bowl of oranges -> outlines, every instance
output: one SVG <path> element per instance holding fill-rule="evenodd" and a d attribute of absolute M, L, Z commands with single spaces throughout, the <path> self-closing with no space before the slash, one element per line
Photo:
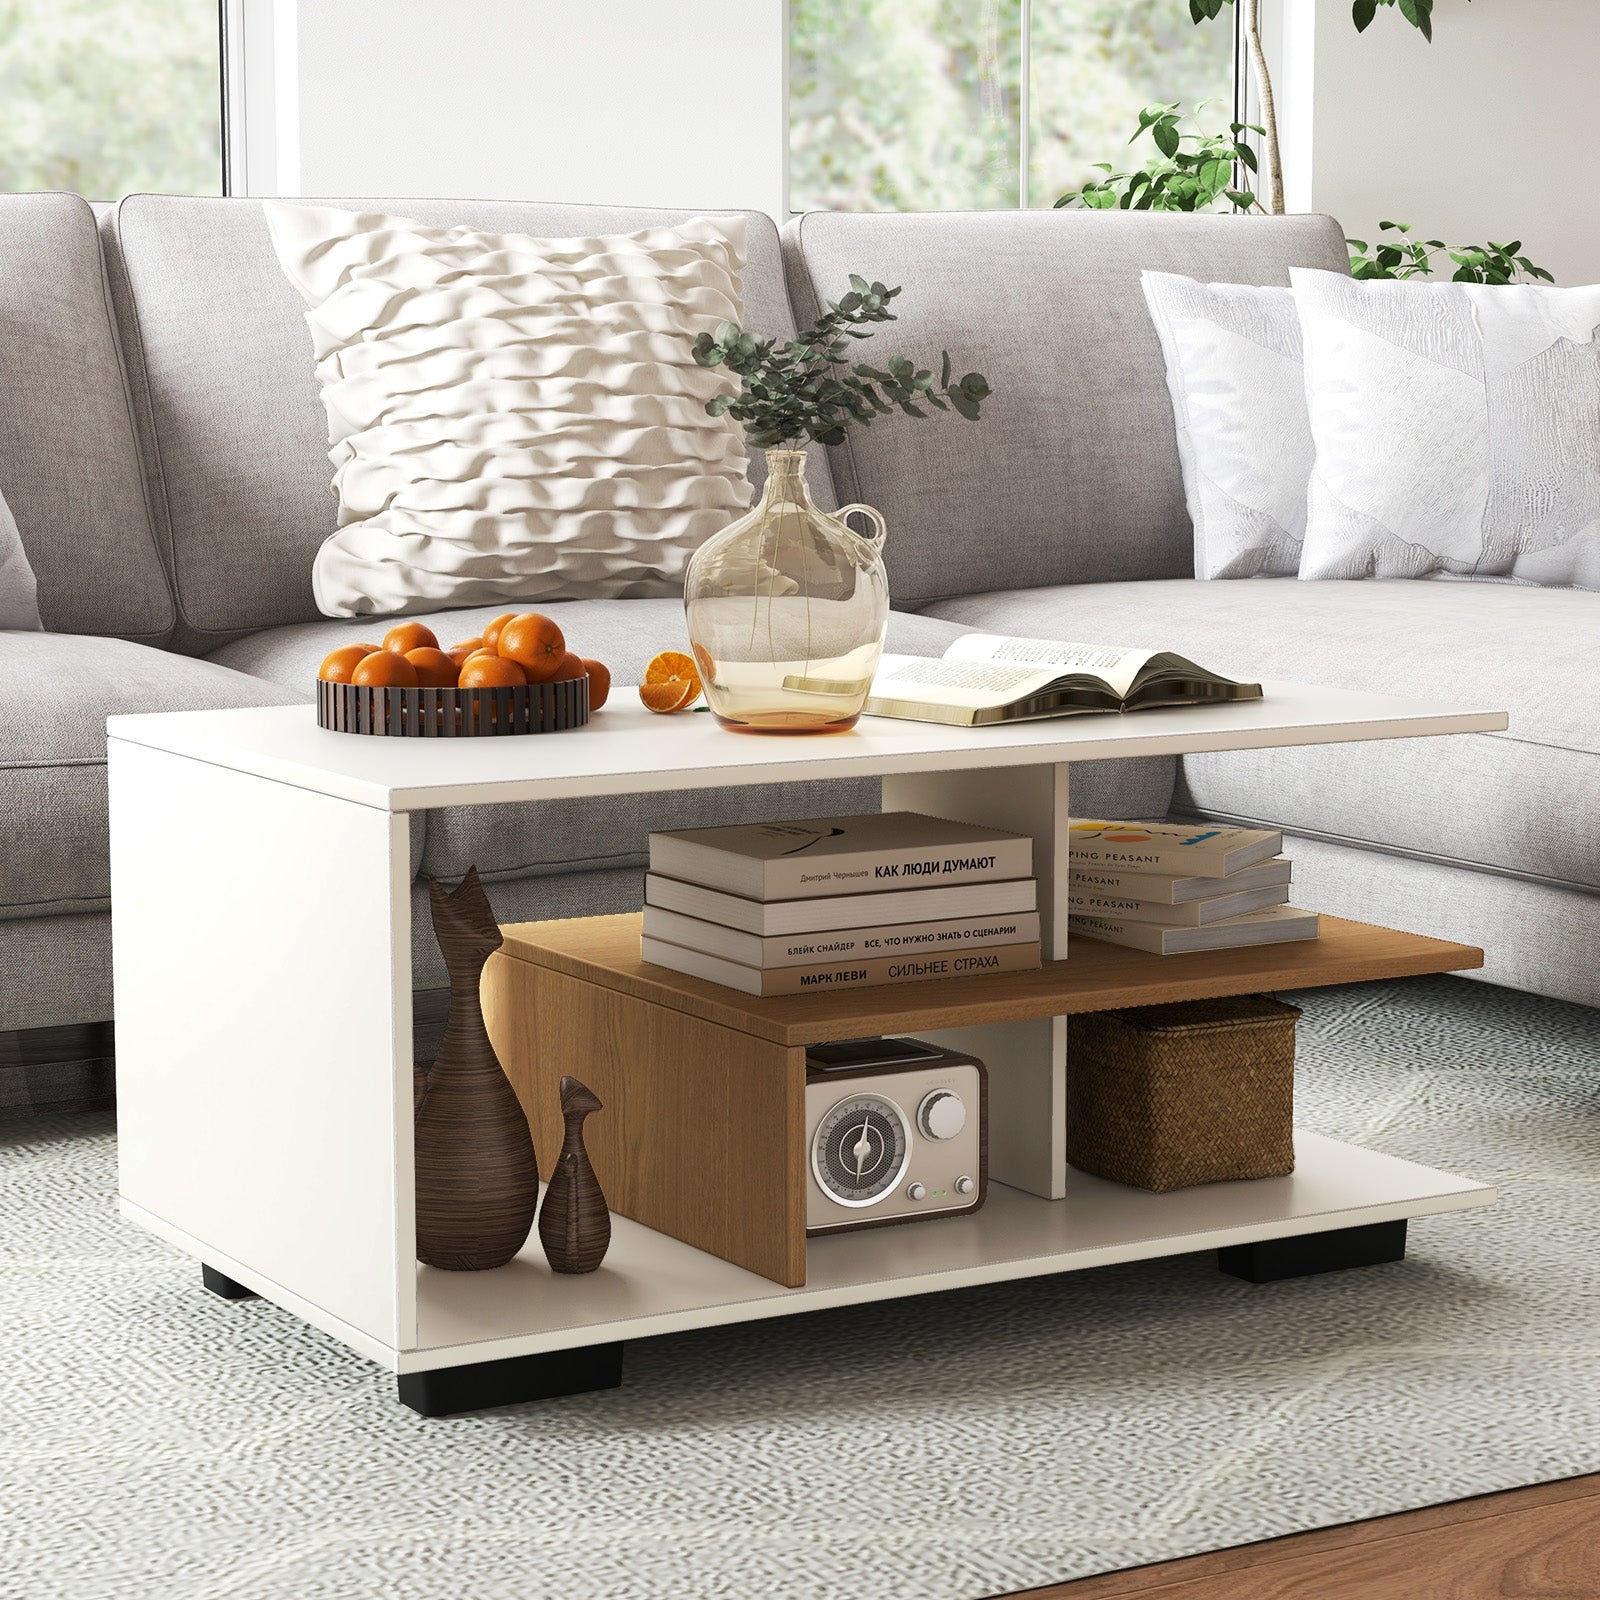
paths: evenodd
<path fill-rule="evenodd" d="M 559 625 L 542 613 L 507 613 L 495 618 L 480 634 L 444 650 L 430 628 L 416 621 L 397 623 L 378 644 L 351 643 L 327 655 L 318 672 L 318 720 L 321 727 L 345 733 L 418 737 L 455 737 L 555 732 L 581 726 L 606 703 L 611 675 L 603 664 L 570 651 Z"/>

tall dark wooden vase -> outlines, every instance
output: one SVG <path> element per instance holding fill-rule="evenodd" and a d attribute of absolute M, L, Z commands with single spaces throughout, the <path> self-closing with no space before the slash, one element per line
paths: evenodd
<path fill-rule="evenodd" d="M 528 1119 L 498 1060 L 484 1025 L 479 989 L 482 969 L 503 938 L 475 868 L 470 868 L 458 888 L 447 892 L 437 880 L 429 879 L 432 921 L 450 979 L 451 996 L 444 1037 L 415 1111 L 417 1257 L 425 1264 L 457 1272 L 490 1269 L 509 1263 L 526 1241 L 536 1214 L 540 1181 Z"/>
<path fill-rule="evenodd" d="M 611 1231 L 608 1206 L 584 1145 L 583 1124 L 588 1115 L 604 1108 L 597 1096 L 575 1077 L 563 1076 L 559 1085 L 565 1129 L 563 1149 L 550 1179 L 539 1218 L 540 1240 L 553 1271 L 578 1275 L 596 1270 L 608 1251 Z"/>

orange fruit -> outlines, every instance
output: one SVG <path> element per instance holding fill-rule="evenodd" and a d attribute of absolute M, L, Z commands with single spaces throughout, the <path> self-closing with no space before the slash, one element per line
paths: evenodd
<path fill-rule="evenodd" d="M 438 640 L 433 631 L 419 622 L 412 621 L 396 625 L 385 634 L 381 648 L 407 656 L 412 650 L 423 648 L 438 649 Z"/>
<path fill-rule="evenodd" d="M 446 652 L 458 667 L 471 655 L 485 649 L 484 642 L 481 637 L 476 637 L 459 642 L 454 645 Z"/>
<path fill-rule="evenodd" d="M 683 679 L 669 679 L 655 684 L 641 684 L 638 690 L 642 703 L 653 712 L 668 714 L 687 709 L 698 696 L 699 690 L 696 683 Z"/>
<path fill-rule="evenodd" d="M 358 663 L 352 675 L 351 682 L 358 686 L 416 688 L 419 682 L 417 669 L 405 656 L 389 650 L 379 649 L 369 654 Z"/>
<path fill-rule="evenodd" d="M 482 644 L 486 649 L 493 650 L 497 648 L 499 636 L 505 625 L 513 620 L 515 613 L 505 613 L 495 618 L 483 629 L 481 637 Z"/>
<path fill-rule="evenodd" d="M 351 683 L 355 667 L 365 656 L 378 650 L 378 646 L 365 643 L 353 643 L 336 649 L 325 658 L 318 672 L 318 678 L 323 681 L 338 683 Z"/>
<path fill-rule="evenodd" d="M 560 681 L 581 678 L 587 675 L 584 663 L 575 653 L 567 651 L 559 659 L 556 670 L 548 681 Z"/>
<path fill-rule="evenodd" d="M 451 656 L 437 648 L 422 646 L 405 652 L 405 658 L 416 669 L 419 686 L 425 688 L 456 688 L 459 668 Z"/>
<path fill-rule="evenodd" d="M 459 686 L 464 689 L 507 687 L 525 684 L 527 680 L 522 668 L 515 662 L 485 651 L 468 658 L 460 669 Z"/>
<path fill-rule="evenodd" d="M 596 711 L 605 705 L 611 685 L 611 675 L 609 669 L 600 662 L 589 658 L 582 658 L 582 665 L 586 669 L 589 681 L 589 707 L 591 712 Z"/>
<path fill-rule="evenodd" d="M 523 668 L 530 682 L 552 681 L 558 674 L 562 659 L 567 653 L 563 632 L 552 619 L 536 612 L 514 616 L 498 633 L 496 647 L 501 656 L 516 662 Z"/>
<path fill-rule="evenodd" d="M 694 659 L 683 651 L 661 651 L 647 665 L 642 682 L 646 685 L 661 683 L 671 680 L 686 680 L 692 683 L 697 694 L 701 687 L 699 671 Z"/>
<path fill-rule="evenodd" d="M 696 664 L 692 657 L 682 651 L 662 651 L 648 663 L 639 691 L 641 700 L 650 710 L 668 713 L 687 708 L 700 696 L 702 686 Z"/>

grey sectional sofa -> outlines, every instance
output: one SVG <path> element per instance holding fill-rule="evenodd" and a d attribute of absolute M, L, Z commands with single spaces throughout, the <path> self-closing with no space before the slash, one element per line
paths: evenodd
<path fill-rule="evenodd" d="M 889 518 L 893 649 L 936 653 L 966 628 L 1176 647 L 1226 671 L 1505 704 L 1514 716 L 1506 735 L 1116 763 L 1075 771 L 1075 809 L 1142 816 L 1180 812 L 1281 824 L 1294 835 L 1299 901 L 1325 910 L 1483 943 L 1489 980 L 1598 1004 L 1600 728 L 1587 691 L 1600 674 L 1600 595 L 1488 584 L 1252 581 L 1196 583 L 1160 352 L 1139 291 L 1140 268 L 1182 271 L 1210 281 L 1285 282 L 1290 265 L 1342 267 L 1341 230 L 1329 220 L 994 213 L 884 217 L 807 215 L 783 233 L 753 214 L 745 302 L 752 327 L 786 333 L 856 271 L 907 287 L 891 337 L 913 352 L 950 351 L 996 386 L 982 424 L 882 422 L 813 465 L 819 498 L 874 502 Z M 301 305 L 276 264 L 256 202 L 133 196 L 100 219 L 76 196 L 0 196 L 0 479 L 38 578 L 46 634 L 0 634 L 0 1033 L 111 1016 L 103 718 L 117 712 L 309 701 L 317 662 L 337 643 L 373 634 L 373 623 L 321 619 L 311 598 L 311 555 L 335 524 L 324 430 Z M 646 827 L 874 805 L 870 785 L 797 785 L 780 799 L 740 789 L 592 804 L 434 813 L 417 829 L 415 870 L 453 877 L 475 861 L 506 920 L 635 907 Z M 676 601 L 624 599 L 551 605 L 572 638 L 630 682 L 653 652 L 683 640 Z M 335 202 L 502 230 L 567 235 L 633 229 L 680 213 L 464 201 L 366 200 Z M 418 981 L 443 982 L 419 915 Z M 440 631 L 466 637 L 489 612 L 445 613 Z"/>

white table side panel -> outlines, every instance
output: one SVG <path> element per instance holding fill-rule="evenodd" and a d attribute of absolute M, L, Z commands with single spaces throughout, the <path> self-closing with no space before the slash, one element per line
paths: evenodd
<path fill-rule="evenodd" d="M 270 1302 L 291 1313 L 305 1323 L 324 1332 L 357 1353 L 389 1369 L 398 1371 L 399 1353 L 391 1344 L 372 1336 L 215 1247 L 174 1226 L 124 1197 L 117 1206 L 123 1216 L 190 1256 L 201 1259 Z"/>
<path fill-rule="evenodd" d="M 401 1371 L 416 1370 L 635 1338 L 1223 1247 L 1230 1245 L 1483 1207 L 1496 1202 L 1495 1188 L 1303 1131 L 1296 1133 L 1298 1171 L 1286 1177 L 1154 1195 L 1071 1171 L 1066 1200 L 1051 1202 L 997 1185 L 978 1214 L 808 1241 L 808 1283 L 789 1290 L 625 1219 L 614 1219 L 611 1252 L 596 1274 L 563 1279 L 550 1272 L 535 1244 L 509 1266 L 487 1274 L 450 1274 L 419 1268 L 419 1350 L 400 1355 Z"/>
<path fill-rule="evenodd" d="M 123 741 L 110 749 L 112 899 L 121 1193 L 124 1199 L 198 1242 L 203 1259 L 227 1259 L 283 1287 L 387 1347 L 414 1343 L 415 1291 L 412 1236 L 409 819 Z"/>
<path fill-rule="evenodd" d="M 584 728 L 555 736 L 442 740 L 359 737 L 318 729 L 312 705 L 113 717 L 108 721 L 111 736 L 372 806 L 394 810 L 934 771 L 987 770 L 1072 761 L 1500 731 L 1508 725 L 1504 711 L 1275 682 L 1262 702 L 1075 718 L 975 729 L 866 717 L 850 732 L 806 739 L 731 735 L 702 713 L 658 717 L 630 701 L 625 688 Z"/>
<path fill-rule="evenodd" d="M 1066 1181 L 1066 1020 L 1046 1018 L 923 1032 L 928 1041 L 976 1056 L 989 1068 L 989 1119 L 988 1172 L 991 1180 L 1048 1199 L 1061 1199 Z M 1068 880 L 1069 764 L 1058 762 L 1008 770 L 1000 782 L 988 770 L 924 773 L 883 779 L 883 810 L 912 810 L 1027 834 L 1033 839 L 1033 864 L 1038 887 L 1044 959 L 1068 957 Z"/>

